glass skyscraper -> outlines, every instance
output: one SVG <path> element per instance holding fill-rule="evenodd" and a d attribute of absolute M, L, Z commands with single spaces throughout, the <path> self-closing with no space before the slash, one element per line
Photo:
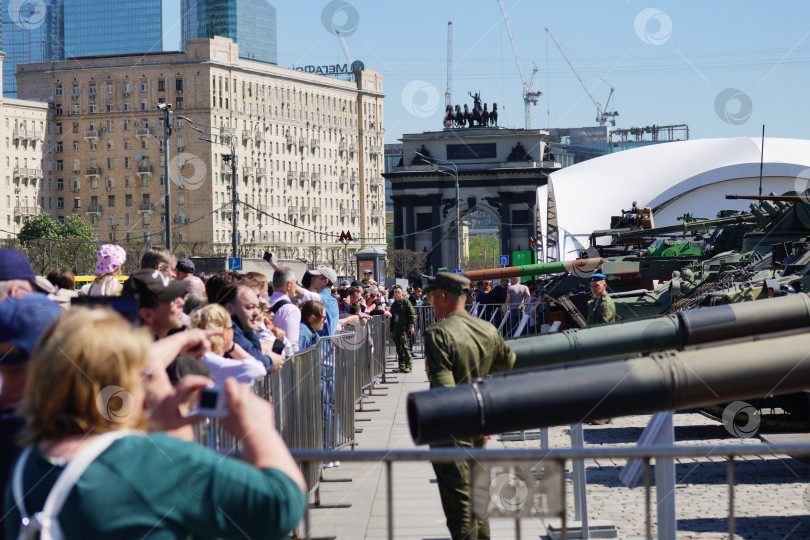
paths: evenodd
<path fill-rule="evenodd" d="M 35 1 L 25 2 L 18 0 L 2 0 L 2 30 L 0 34 L 0 50 L 6 54 L 3 64 L 3 95 L 7 97 L 16 97 L 17 85 L 15 76 L 18 64 L 64 59 L 64 29 L 63 25 L 64 7 L 64 0 Z"/>
<path fill-rule="evenodd" d="M 239 45 L 239 56 L 242 58 L 277 65 L 276 9 L 267 0 L 182 0 L 181 14 L 182 20 L 182 32 L 181 41 L 183 50 L 187 39 L 210 38 L 217 36 L 228 37 Z"/>
<path fill-rule="evenodd" d="M 162 21 L 161 0 L 128 0 L 116 2 L 104 0 L 2 0 L 2 31 L 0 35 L 0 50 L 6 53 L 3 70 L 3 96 L 16 97 L 17 89 L 15 76 L 18 64 L 32 63 L 53 60 L 57 61 L 72 57 L 151 52 L 162 51 Z"/>
<path fill-rule="evenodd" d="M 122 1 L 98 0 L 62 0 L 64 4 L 64 53 L 67 58 L 73 57 L 156 52 L 163 51 L 162 32 L 162 0 L 126 0 Z"/>

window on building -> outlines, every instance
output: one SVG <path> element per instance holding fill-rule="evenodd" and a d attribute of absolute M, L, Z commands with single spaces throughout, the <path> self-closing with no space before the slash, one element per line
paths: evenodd
<path fill-rule="evenodd" d="M 132 196 L 131 194 L 127 194 L 126 196 L 125 194 L 125 206 L 130 207 L 132 206 L 133 202 Z"/>
<path fill-rule="evenodd" d="M 60 84 L 56 84 L 55 87 L 55 96 L 58 97 L 62 96 L 62 85 Z"/>
<path fill-rule="evenodd" d="M 113 94 L 114 88 L 114 84 L 111 82 L 106 82 L 106 94 Z"/>
<path fill-rule="evenodd" d="M 141 80 L 140 83 L 140 91 L 143 92 L 144 92 L 148 91 L 148 81 L 144 80 Z"/>
<path fill-rule="evenodd" d="M 94 97 L 96 95 L 96 91 L 97 87 L 96 83 L 89 83 L 89 95 Z"/>
<path fill-rule="evenodd" d="M 79 197 L 74 197 L 73 202 L 73 208 L 76 209 L 81 208 L 81 198 Z"/>
<path fill-rule="evenodd" d="M 183 79 L 181 78 L 176 78 L 175 81 L 175 91 L 179 93 L 183 91 Z"/>
<path fill-rule="evenodd" d="M 157 84 L 157 88 L 158 92 L 164 92 L 165 90 L 165 79 L 161 78 L 159 78 Z M 142 91 L 144 91 L 143 88 Z"/>
<path fill-rule="evenodd" d="M 56 207 L 57 209 L 61 209 L 64 208 L 64 198 L 62 197 L 57 197 L 56 202 Z"/>
<path fill-rule="evenodd" d="M 108 207 L 114 207 L 115 205 L 115 195 L 108 195 Z"/>

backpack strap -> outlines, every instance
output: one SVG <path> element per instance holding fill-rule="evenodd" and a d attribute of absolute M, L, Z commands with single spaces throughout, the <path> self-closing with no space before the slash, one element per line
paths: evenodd
<path fill-rule="evenodd" d="M 22 518 L 22 524 L 18 538 L 31 538 L 33 533 L 39 532 L 39 538 L 46 540 L 60 540 L 63 536 L 57 518 L 63 507 L 69 494 L 81 476 L 97 457 L 105 451 L 116 440 L 132 435 L 144 436 L 142 431 L 131 429 L 124 429 L 106 432 L 98 436 L 85 446 L 68 464 L 59 476 L 46 499 L 42 511 L 37 513 L 32 520 L 25 509 L 22 490 L 23 486 L 23 469 L 33 447 L 29 446 L 22 453 L 15 467 L 12 488 L 14 499 Z"/>
<path fill-rule="evenodd" d="M 291 302 L 287 300 L 282 298 L 277 301 L 271 308 L 271 313 L 275 314 L 285 305 L 290 304 Z"/>

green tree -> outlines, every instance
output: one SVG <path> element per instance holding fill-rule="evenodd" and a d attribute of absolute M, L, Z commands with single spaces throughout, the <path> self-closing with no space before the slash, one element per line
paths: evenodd
<path fill-rule="evenodd" d="M 25 221 L 18 236 L 22 250 L 28 258 L 36 272 L 43 275 L 58 267 L 66 267 L 72 270 L 76 275 L 92 273 L 98 244 L 94 239 L 94 231 L 81 216 L 68 216 L 63 224 L 54 220 L 47 214 L 41 214 Z"/>
<path fill-rule="evenodd" d="M 487 269 L 496 267 L 494 261 L 499 249 L 499 241 L 497 237 L 493 236 L 471 236 L 469 240 L 469 255 L 464 268 L 465 271 Z"/>

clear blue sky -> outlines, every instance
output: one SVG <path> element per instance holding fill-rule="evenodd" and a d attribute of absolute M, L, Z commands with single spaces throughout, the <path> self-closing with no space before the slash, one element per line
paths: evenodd
<path fill-rule="evenodd" d="M 764 123 L 768 137 L 808 138 L 810 71 L 810 1 L 794 0 L 768 2 L 743 0 L 684 0 L 667 2 L 630 0 L 581 0 L 575 1 L 505 0 L 528 79 L 534 64 L 539 68 L 537 89 L 543 92 L 539 105 L 531 108 L 533 128 L 595 126 L 596 108 L 543 28 L 549 26 L 565 46 L 598 99 L 604 104 L 609 90 L 602 77 L 615 88 L 614 107 L 619 113 L 617 127 L 689 123 L 692 138 L 759 136 Z M 350 0 L 333 17 L 334 24 L 346 28 L 346 40 L 352 56 L 384 76 L 386 143 L 395 142 L 402 134 L 440 129 L 445 97 L 447 21 L 453 20 L 453 104 L 472 103 L 466 91 L 480 91 L 484 102 L 500 104 L 500 126 L 523 127 L 522 86 L 498 0 L 412 0 L 408 1 Z M 302 2 L 276 2 L 279 66 L 346 63 L 336 35 L 328 33 L 322 19 L 324 8 L 339 6 L 331 2 L 309 0 Z M 179 0 L 164 0 L 165 50 L 177 50 L 179 42 Z"/>

